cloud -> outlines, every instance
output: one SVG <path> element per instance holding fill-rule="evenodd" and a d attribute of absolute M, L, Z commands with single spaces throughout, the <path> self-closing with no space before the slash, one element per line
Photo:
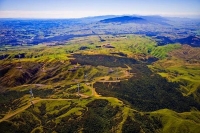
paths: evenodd
<path fill-rule="evenodd" d="M 0 11 L 0 17 L 3 18 L 63 18 L 78 17 L 82 17 L 81 14 L 76 13 L 78 12 L 66 11 Z"/>
<path fill-rule="evenodd" d="M 91 16 L 104 15 L 108 14 L 105 12 L 89 11 L 0 11 L 0 18 L 77 18 Z"/>
<path fill-rule="evenodd" d="M 174 13 L 172 14 L 164 12 L 160 12 L 159 14 L 155 12 L 148 12 L 148 13 L 144 11 L 142 12 L 143 11 L 138 12 L 138 11 L 133 12 L 123 11 L 125 12 L 119 11 L 120 12 L 112 11 L 84 11 L 86 10 L 82 11 L 79 10 L 75 11 L 0 11 L 0 18 L 76 18 L 92 16 L 105 15 L 122 15 L 127 14 L 148 15 L 159 15 L 164 16 L 181 17 L 189 17 L 200 16 L 199 14 L 190 13 L 184 14 L 186 13 Z"/>

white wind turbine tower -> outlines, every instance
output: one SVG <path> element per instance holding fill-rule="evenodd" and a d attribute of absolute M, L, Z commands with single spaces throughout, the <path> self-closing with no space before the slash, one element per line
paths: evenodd
<path fill-rule="evenodd" d="M 32 101 L 32 98 L 34 98 L 33 93 L 31 88 L 29 92 L 30 94 L 30 100 L 31 106 L 35 107 L 34 106 L 34 105 Z"/>
<path fill-rule="evenodd" d="M 19 53 L 18 58 L 20 63 L 20 59 L 21 55 Z"/>
<path fill-rule="evenodd" d="M 80 96 L 79 91 L 80 83 L 77 84 L 78 88 L 78 96 Z"/>

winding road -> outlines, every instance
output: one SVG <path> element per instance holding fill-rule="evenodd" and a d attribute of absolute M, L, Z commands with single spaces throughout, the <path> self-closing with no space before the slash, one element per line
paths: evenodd
<path fill-rule="evenodd" d="M 93 86 L 94 83 L 97 82 L 120 82 L 120 80 L 107 80 L 110 78 L 107 76 L 103 77 L 100 77 L 96 79 L 92 82 L 91 83 L 90 82 L 91 86 L 87 86 L 92 92 L 91 96 L 99 97 L 102 95 L 100 95 L 96 92 L 94 87 Z M 32 105 L 30 102 L 29 105 L 28 103 L 25 107 L 24 105 L 23 107 L 16 110 L 12 111 L 7 114 L 1 119 L 0 118 L 0 123 L 7 120 L 12 117 L 22 112 L 28 108 Z M 75 100 L 73 99 L 35 99 L 32 101 L 34 105 L 35 104 L 42 101 L 60 101 L 71 100 Z M 124 76 L 121 76 L 120 79 L 126 78 L 132 76 L 132 74 L 126 71 L 124 71 Z M 78 94 L 83 98 L 87 98 L 90 96 L 83 94 Z M 128 67 L 128 70 L 132 69 L 128 66 L 127 67 Z M 106 80 L 101 80 L 102 78 Z M 39 85 L 41 84 L 36 84 Z"/>
<path fill-rule="evenodd" d="M 12 117 L 17 114 L 22 112 L 31 106 L 31 104 L 26 104 L 28 105 L 21 107 L 23 108 L 18 109 L 7 114 L 1 119 L 0 118 L 0 122 L 4 121 Z M 34 104 L 35 104 L 42 101 L 61 101 L 72 100 L 74 99 L 36 99 L 32 101 L 33 103 Z"/>

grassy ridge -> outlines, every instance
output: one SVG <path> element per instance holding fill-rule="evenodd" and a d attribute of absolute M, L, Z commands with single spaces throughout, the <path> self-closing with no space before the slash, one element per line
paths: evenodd
<path fill-rule="evenodd" d="M 121 52 L 130 57 L 139 58 L 143 55 L 156 56 L 154 57 L 162 58 L 166 57 L 168 52 L 172 51 L 174 49 L 180 48 L 180 45 L 176 44 L 167 45 L 163 46 L 157 46 L 155 41 L 147 37 L 143 37 L 135 35 L 115 36 L 103 36 L 102 34 L 101 39 L 102 37 L 105 41 L 101 42 L 98 36 L 92 36 L 85 38 L 77 38 L 73 40 L 70 40 L 66 45 L 54 46 L 49 46 L 41 45 L 35 46 L 32 48 L 26 48 L 20 47 L 22 48 L 17 48 L 9 49 L 1 54 L 2 58 L 4 57 L 8 60 L 4 60 L 3 62 L 13 62 L 17 61 L 19 53 L 20 54 L 24 54 L 25 58 L 21 56 L 21 61 L 27 61 L 48 62 L 58 60 L 63 61 L 67 61 L 70 57 L 69 58 L 70 53 L 79 52 L 79 53 L 90 54 L 94 53 L 95 54 L 105 54 L 107 55 L 111 53 L 117 52 Z M 116 48 L 112 49 L 102 47 L 98 47 L 96 46 L 101 46 L 109 44 L 110 44 Z M 83 46 L 87 48 L 85 50 L 81 50 Z M 24 51 L 22 52 L 19 51 Z"/>
<path fill-rule="evenodd" d="M 181 48 L 173 51 L 169 53 L 169 58 L 158 61 L 151 66 L 150 67 L 153 71 L 158 73 L 162 76 L 166 78 L 170 81 L 179 83 L 181 88 L 180 89 L 183 94 L 184 95 L 188 96 L 190 95 L 193 97 L 200 103 L 200 97 L 199 99 L 200 94 L 199 92 L 200 82 L 199 84 L 200 78 L 200 64 L 199 66 L 200 49 L 198 48 L 194 48 L 187 46 L 182 46 Z"/>
<path fill-rule="evenodd" d="M 163 59 L 167 57 L 169 52 L 173 51 L 173 50 L 181 48 L 181 45 L 179 44 L 170 44 L 162 46 L 154 47 L 150 53 L 154 56 L 158 58 Z"/>
<path fill-rule="evenodd" d="M 35 104 L 35 108 L 29 108 L 8 120 L 0 123 L 0 128 L 8 131 L 11 127 L 17 131 L 25 132 L 25 130 L 29 132 L 48 132 L 52 131 L 63 132 L 130 132 L 174 132 L 200 132 L 197 128 L 199 125 L 199 111 L 195 111 L 178 113 L 173 110 L 180 112 L 185 111 L 190 111 L 190 106 L 194 106 L 198 108 L 196 103 L 193 98 L 198 102 L 200 101 L 199 82 L 200 78 L 199 55 L 199 49 L 193 49 L 189 47 L 183 47 L 178 44 L 171 44 L 163 46 L 157 46 L 155 42 L 151 38 L 134 35 L 102 36 L 100 41 L 99 36 L 93 36 L 73 39 L 64 45 L 56 46 L 45 46 L 39 45 L 32 48 L 13 48 L 3 52 L 6 57 L 0 61 L 1 66 L 0 71 L 0 80 L 3 81 L 0 85 L 1 93 L 1 118 L 9 112 L 15 111 L 18 107 L 20 108 L 30 102 L 29 93 L 31 87 L 35 96 L 46 99 L 60 99 L 64 98 L 73 99 L 72 101 L 55 101 L 53 100 L 41 101 Z M 103 80 L 108 79 L 112 81 L 117 77 L 121 77 L 127 73 L 127 67 L 133 76 L 131 79 L 118 82 L 105 83 L 101 82 L 95 84 L 96 90 L 101 93 L 102 97 L 96 97 L 93 95 L 92 86 L 88 86 L 83 82 L 88 82 L 92 84 L 101 79 Z M 161 59 L 149 67 L 153 72 L 146 67 L 145 60 L 151 59 L 152 56 Z M 80 93 L 90 98 L 78 100 L 77 87 L 77 82 L 81 82 L 80 87 Z M 107 48 L 102 45 L 111 44 L 114 48 Z M 168 81 L 155 74 L 156 72 L 169 80 Z M 172 110 L 156 110 L 165 108 L 172 109 Z M 19 59 L 18 54 L 25 54 Z M 71 62 L 75 57 L 77 62 Z M 179 84 L 181 91 L 177 90 Z M 0 58 L 4 58 L 4 56 L 0 54 Z M 16 68 L 22 65 L 22 69 Z M 77 67 L 76 71 L 70 71 Z M 169 83 L 169 81 L 175 82 L 177 83 Z M 110 69 L 114 72 L 109 73 Z M 123 102 L 117 98 L 123 99 Z M 147 113 L 145 111 L 154 111 Z M 84 50 L 80 49 L 87 48 Z"/>
<path fill-rule="evenodd" d="M 200 114 L 198 111 L 185 112 L 183 113 L 179 113 L 166 109 L 161 110 L 155 111 L 150 113 L 150 115 L 160 119 L 161 120 L 164 127 L 162 130 L 163 133 L 167 133 L 171 132 L 176 133 L 183 133 L 183 132 L 187 133 L 191 132 L 192 133 L 196 133 L 200 132 L 200 122 L 199 124 L 200 116 L 199 118 Z"/>
<path fill-rule="evenodd" d="M 59 101 L 50 101 L 52 100 L 45 101 L 35 104 L 35 108 L 30 108 L 22 113 L 15 116 L 15 117 L 10 120 L 16 122 L 12 123 L 7 121 L 0 123 L 0 127 L 5 131 L 9 131 L 9 128 L 12 128 L 13 132 L 29 132 L 33 131 L 52 132 L 76 132 L 80 131 L 87 132 L 108 132 L 112 130 L 112 126 L 116 126 L 121 122 L 122 118 L 119 116 L 121 112 L 121 107 L 117 106 L 118 107 L 113 107 L 110 105 L 110 101 L 103 99 L 81 99 L 83 100 L 63 101 L 65 100 Z"/>

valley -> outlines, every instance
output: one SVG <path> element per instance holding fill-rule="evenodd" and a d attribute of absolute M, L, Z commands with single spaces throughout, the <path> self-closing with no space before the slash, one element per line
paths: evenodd
<path fill-rule="evenodd" d="M 191 133 L 200 133 L 200 68 L 199 21 L 174 18 L 166 18 L 158 16 L 110 16 L 91 17 L 78 19 L 50 19 L 45 20 L 41 19 L 25 20 L 11 19 L 1 19 L 0 54 L 0 130 L 9 133 L 23 132 L 38 133 L 42 132 L 64 133 L 69 132 L 84 133 L 128 133 L 132 132 L 141 133 L 170 133 L 168 132 L 180 133 L 184 132 Z"/>
<path fill-rule="evenodd" d="M 106 16 L 88 17 L 83 18 L 71 19 L 15 19 L 0 19 L 0 29 L 1 27 L 0 35 L 0 46 L 5 46 L 0 48 L 0 50 L 5 50 L 4 48 L 7 46 L 30 46 L 39 44 L 54 45 L 62 45 L 68 42 L 68 40 L 79 37 L 95 36 L 110 35 L 136 34 L 150 37 L 157 42 L 158 45 L 164 45 L 174 43 L 186 44 L 195 47 L 199 47 L 200 38 L 199 35 L 199 19 L 174 18 L 157 16 L 127 16 L 110 15 Z M 104 41 L 103 38 L 99 40 Z"/>

